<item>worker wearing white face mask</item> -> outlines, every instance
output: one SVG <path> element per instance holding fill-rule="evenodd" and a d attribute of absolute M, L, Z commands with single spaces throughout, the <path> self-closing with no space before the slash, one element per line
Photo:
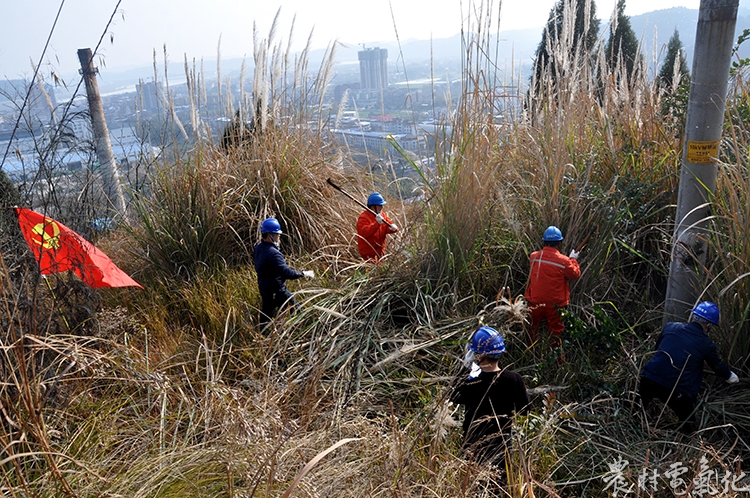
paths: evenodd
<path fill-rule="evenodd" d="M 529 410 L 529 397 L 523 380 L 519 374 L 510 370 L 500 368 L 499 359 L 506 349 L 503 337 L 494 328 L 483 326 L 476 330 L 472 337 L 465 360 L 465 366 L 473 368 L 467 376 L 464 371 L 454 383 L 450 397 L 451 402 L 465 406 L 463 450 L 470 459 L 478 463 L 488 463 L 496 466 L 500 472 L 504 474 L 505 464 L 505 456 L 510 447 L 512 422 L 515 414 L 526 414 Z"/>

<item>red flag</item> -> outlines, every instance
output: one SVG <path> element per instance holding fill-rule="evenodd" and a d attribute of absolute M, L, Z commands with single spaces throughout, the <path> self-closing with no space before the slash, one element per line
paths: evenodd
<path fill-rule="evenodd" d="M 111 261 L 109 257 L 81 236 L 57 221 L 25 208 L 15 208 L 21 230 L 44 275 L 68 271 L 72 271 L 85 283 L 93 288 L 133 286 L 143 288 Z"/>

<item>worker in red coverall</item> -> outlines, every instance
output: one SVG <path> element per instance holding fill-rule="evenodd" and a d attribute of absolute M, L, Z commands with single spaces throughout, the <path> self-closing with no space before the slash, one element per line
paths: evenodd
<path fill-rule="evenodd" d="M 384 256 L 386 247 L 386 236 L 399 230 L 397 226 L 389 219 L 383 211 L 383 206 L 387 203 L 379 192 L 374 192 L 368 197 L 367 204 L 368 210 L 363 211 L 359 217 L 357 222 L 358 246 L 359 252 L 362 258 L 367 261 L 376 261 Z"/>
<path fill-rule="evenodd" d="M 525 295 L 531 314 L 531 321 L 529 333 L 529 338 L 531 345 L 538 340 L 538 330 L 541 322 L 546 321 L 546 326 L 550 336 L 550 345 L 554 348 L 562 347 L 561 336 L 564 328 L 559 311 L 569 304 L 570 292 L 569 281 L 579 279 L 581 272 L 577 259 L 580 253 L 573 249 L 568 258 L 559 252 L 559 247 L 563 238 L 562 232 L 555 226 L 550 226 L 545 231 L 543 235 L 544 248 L 534 252 L 530 256 L 530 274 L 528 286 Z"/>

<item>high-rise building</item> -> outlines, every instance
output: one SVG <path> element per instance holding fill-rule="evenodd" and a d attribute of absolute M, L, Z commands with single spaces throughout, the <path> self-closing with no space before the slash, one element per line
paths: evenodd
<path fill-rule="evenodd" d="M 27 80 L 8 80 L 0 82 L 0 110 L 14 111 L 23 107 L 25 116 L 23 122 L 33 130 L 46 126 L 54 122 L 53 113 L 57 105 L 54 89 L 51 85 L 41 82 L 32 83 Z"/>
<path fill-rule="evenodd" d="M 148 112 L 156 112 L 159 110 L 164 92 L 163 84 L 159 81 L 156 82 L 152 81 L 144 82 L 143 80 L 139 80 L 137 91 L 139 107 Z"/>
<path fill-rule="evenodd" d="M 360 65 L 360 88 L 364 90 L 371 89 L 376 89 L 378 90 L 387 88 L 388 84 L 387 67 L 387 49 L 377 48 L 368 48 L 358 52 L 358 57 Z"/>
<path fill-rule="evenodd" d="M 51 85 L 44 83 L 32 84 L 28 103 L 30 112 L 34 120 L 44 125 L 50 124 L 54 121 L 53 116 L 54 111 L 57 105 L 54 89 Z"/>

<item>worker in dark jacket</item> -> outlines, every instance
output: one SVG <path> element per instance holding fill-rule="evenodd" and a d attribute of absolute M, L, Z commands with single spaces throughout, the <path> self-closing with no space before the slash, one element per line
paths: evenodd
<path fill-rule="evenodd" d="M 376 261 L 384 256 L 386 248 L 386 236 L 391 233 L 395 233 L 400 229 L 387 216 L 383 210 L 386 201 L 380 193 L 374 192 L 367 199 L 367 209 L 360 214 L 356 226 L 358 238 L 358 249 L 361 257 L 367 261 Z"/>
<path fill-rule="evenodd" d="M 643 406 L 647 407 L 653 398 L 658 398 L 664 402 L 672 409 L 683 424 L 682 430 L 692 433 L 695 429 L 695 419 L 694 412 L 703 377 L 703 367 L 705 361 L 718 376 L 730 383 L 735 383 L 740 380 L 719 357 L 716 344 L 707 336 L 710 326 L 719 324 L 719 308 L 712 302 L 701 302 L 691 312 L 691 318 L 688 323 L 670 322 L 664 326 L 656 342 L 657 352 L 641 371 L 639 390 Z"/>
<path fill-rule="evenodd" d="M 529 340 L 532 344 L 538 340 L 538 330 L 541 323 L 546 321 L 546 326 L 550 336 L 550 346 L 557 349 L 562 345 L 561 335 L 564 330 L 564 326 L 559 312 L 569 304 L 570 296 L 569 281 L 578 279 L 581 273 L 579 264 L 577 260 L 579 254 L 574 248 L 568 257 L 560 253 L 559 248 L 563 238 L 561 230 L 555 226 L 549 226 L 543 234 L 543 241 L 544 247 L 540 250 L 531 253 L 529 281 L 525 294 L 531 316 L 531 321 L 529 331 Z"/>
<path fill-rule="evenodd" d="M 505 348 L 503 337 L 493 328 L 484 326 L 474 332 L 465 363 L 472 366 L 472 371 L 468 375 L 462 374 L 453 385 L 450 401 L 465 406 L 465 415 L 463 423 L 463 449 L 475 462 L 495 464 L 501 471 L 505 470 L 505 455 L 509 447 L 513 418 L 515 414 L 526 414 L 529 410 L 529 397 L 523 380 L 518 373 L 498 367 L 499 359 Z"/>
<path fill-rule="evenodd" d="M 306 271 L 294 270 L 287 265 L 284 257 L 279 249 L 280 239 L 282 232 L 279 222 L 274 218 L 268 218 L 261 223 L 261 241 L 254 247 L 254 261 L 262 303 L 259 324 L 261 332 L 267 336 L 270 330 L 268 326 L 270 321 L 275 315 L 278 309 L 288 305 L 296 306 L 294 298 L 286 287 L 285 281 L 298 279 L 303 277 L 314 278 L 314 272 L 310 270 Z"/>

